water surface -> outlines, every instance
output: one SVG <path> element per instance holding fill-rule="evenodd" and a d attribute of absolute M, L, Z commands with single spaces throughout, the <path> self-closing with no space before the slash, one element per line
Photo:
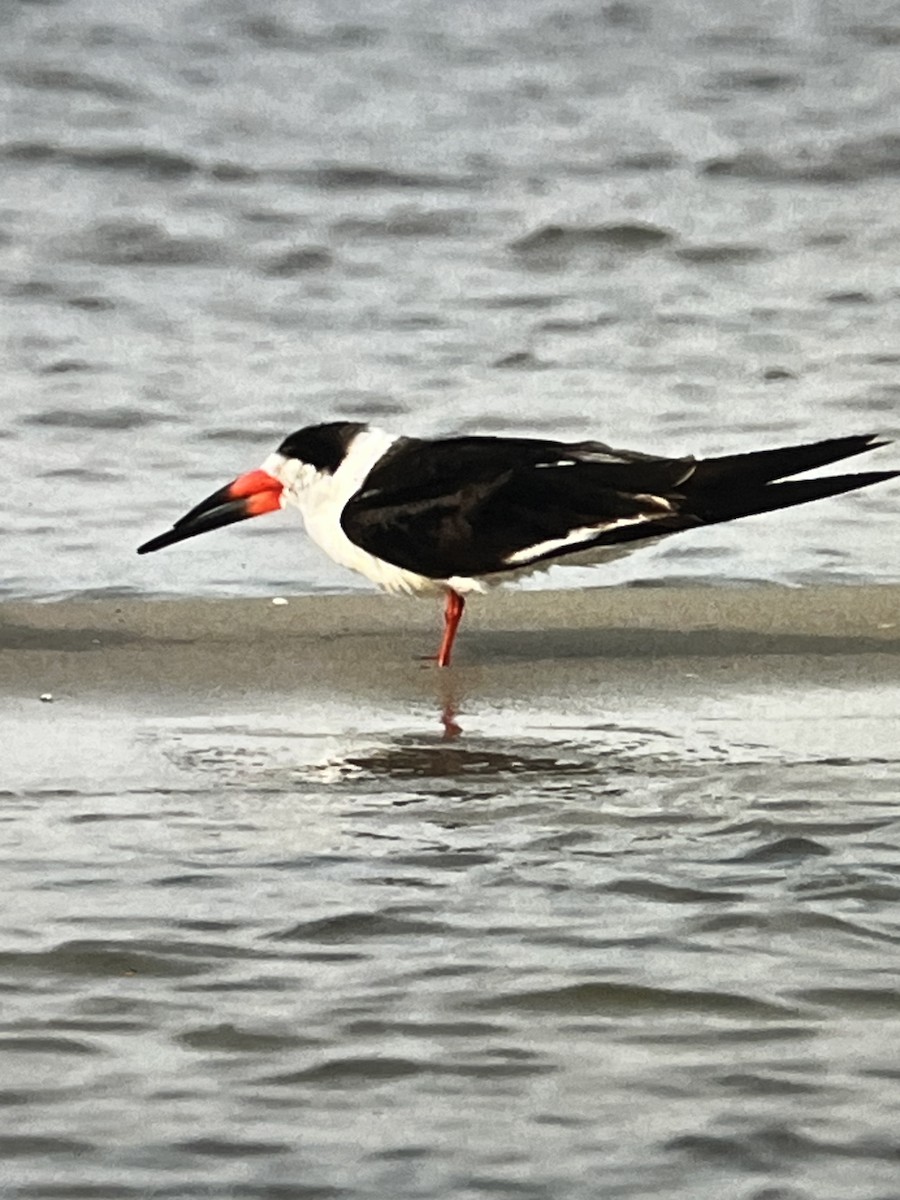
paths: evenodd
<path fill-rule="evenodd" d="M 516 667 L 456 676 L 458 738 L 445 740 L 436 716 L 441 690 L 415 704 L 313 693 L 210 699 L 144 694 L 111 710 L 96 702 L 21 703 L 6 716 L 12 743 L 3 802 L 2 1067 L 7 1192 L 17 1196 L 639 1197 L 887 1197 L 896 1191 L 898 1076 L 889 1050 L 898 1032 L 898 867 L 896 687 L 844 681 L 837 661 L 823 667 L 818 685 L 734 677 L 718 659 L 699 672 L 677 659 L 653 667 L 649 691 L 634 690 L 621 670 L 593 690 L 576 662 L 567 698 L 564 670 L 545 670 L 546 687 L 523 696 Z M 54 747 L 39 765 L 34 742 Z"/>

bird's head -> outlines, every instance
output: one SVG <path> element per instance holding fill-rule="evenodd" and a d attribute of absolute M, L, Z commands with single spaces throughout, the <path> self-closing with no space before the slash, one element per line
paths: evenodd
<path fill-rule="evenodd" d="M 336 422 L 307 427 L 290 434 L 259 468 L 246 472 L 213 493 L 176 521 L 171 529 L 141 545 L 137 552 L 144 555 L 208 531 L 278 510 L 290 503 L 298 503 L 304 492 L 337 472 L 356 436 L 367 428 L 363 423 Z"/>

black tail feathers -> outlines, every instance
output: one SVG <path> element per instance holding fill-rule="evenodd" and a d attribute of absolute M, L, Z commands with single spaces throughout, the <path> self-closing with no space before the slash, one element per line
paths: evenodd
<path fill-rule="evenodd" d="M 717 523 L 794 506 L 837 495 L 891 479 L 900 475 L 899 471 L 878 471 L 806 480 L 792 480 L 747 488 L 729 486 L 725 480 L 721 489 L 708 489 L 693 497 L 688 507 L 702 524 Z"/>
<path fill-rule="evenodd" d="M 887 444 L 875 434 L 829 439 L 809 444 L 701 460 L 684 488 L 686 501 L 683 511 L 689 511 L 703 524 L 715 523 L 789 507 L 837 495 L 891 479 L 897 475 L 897 471 L 867 472 L 804 480 L 792 480 L 787 477 L 818 468 Z"/>
<path fill-rule="evenodd" d="M 888 444 L 876 435 L 858 435 L 825 440 L 803 445 L 700 460 L 690 481 L 692 486 L 703 490 L 715 488 L 717 484 L 730 488 L 749 487 L 766 484 L 830 464 Z"/>
<path fill-rule="evenodd" d="M 651 523 L 656 535 L 661 536 L 705 525 L 719 523 L 807 503 L 859 489 L 900 476 L 900 470 L 875 471 L 799 480 L 785 478 L 889 444 L 874 435 L 837 438 L 806 445 L 699 460 L 689 475 L 677 485 L 677 494 L 671 496 L 674 510 Z M 615 544 L 648 539 L 650 523 L 613 528 L 597 538 L 597 544 Z"/>

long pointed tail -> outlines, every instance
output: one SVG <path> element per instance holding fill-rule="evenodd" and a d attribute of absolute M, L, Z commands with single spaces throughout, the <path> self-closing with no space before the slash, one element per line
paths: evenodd
<path fill-rule="evenodd" d="M 729 480 L 723 480 L 720 488 L 703 489 L 690 497 L 689 508 L 703 524 L 712 524 L 802 504 L 851 491 L 900 476 L 899 471 L 877 471 L 806 480 L 779 482 L 747 487 L 729 485 Z"/>
<path fill-rule="evenodd" d="M 887 440 L 881 439 L 876 435 L 862 435 L 829 439 L 809 444 L 699 460 L 689 485 L 705 490 L 720 484 L 730 487 L 762 485 L 833 463 L 888 444 Z M 858 486 L 866 486 L 861 475 Z"/>
<path fill-rule="evenodd" d="M 677 485 L 677 495 L 671 496 L 674 511 L 654 521 L 653 526 L 661 535 L 790 507 L 856 490 L 900 476 L 900 470 L 875 471 L 799 480 L 785 478 L 888 444 L 873 434 L 830 439 L 811 444 L 700 460 L 686 479 Z M 598 537 L 596 544 L 618 544 L 648 538 L 649 522 L 612 529 Z"/>

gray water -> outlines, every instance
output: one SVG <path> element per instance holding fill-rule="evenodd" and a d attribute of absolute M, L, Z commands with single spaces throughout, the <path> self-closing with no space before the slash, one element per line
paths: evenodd
<path fill-rule="evenodd" d="M 156 695 L 19 707 L 4 718 L 9 737 L 3 815 L 0 1083 L 2 1194 L 19 1197 L 584 1198 L 884 1200 L 899 1195 L 900 889 L 896 682 L 840 685 L 840 670 L 824 665 L 813 683 L 787 660 L 735 685 L 716 663 L 698 676 L 677 659 L 645 667 L 654 701 L 636 693 L 623 662 L 543 669 L 546 686 L 524 697 L 520 665 L 498 660 L 458 681 L 462 737 L 441 741 L 429 702 L 360 695 L 348 704 L 328 691 L 216 698 Z M 37 764 L 33 744 L 55 747 Z"/>
<path fill-rule="evenodd" d="M 4 764 L 0 779 L 0 1191 L 4 1197 L 523 1200 L 898 1200 L 900 1193 L 897 673 L 863 659 L 850 671 L 798 656 L 749 678 L 730 664 L 591 660 L 525 665 L 511 638 L 508 653 L 462 671 L 461 738 L 441 740 L 433 703 L 414 694 L 337 695 L 321 678 L 292 693 L 290 656 L 272 694 L 156 695 L 152 678 L 123 679 L 113 695 L 3 700 Z M 895 4 L 838 0 L 777 3 L 495 2 L 58 2 L 2 5 L 0 173 L 0 457 L 5 595 L 258 594 L 361 586 L 315 555 L 285 516 L 138 560 L 132 548 L 303 424 L 342 416 L 413 432 L 549 432 L 669 453 L 731 451 L 862 430 L 897 434 L 900 30 Z M 549 582 L 897 580 L 898 491 L 885 488 L 682 538 L 599 575 L 553 573 Z"/>
<path fill-rule="evenodd" d="M 4 96 L 0 151 L 0 281 L 3 341 L 0 465 L 11 502 L 3 521 L 6 591 L 19 595 L 112 592 L 218 594 L 365 586 L 318 557 L 283 516 L 141 561 L 131 550 L 210 490 L 253 465 L 290 430 L 325 418 L 364 418 L 407 432 L 548 432 L 668 453 L 717 453 L 855 431 L 897 433 L 900 36 L 894 4 L 798 0 L 792 5 L 722 0 L 684 4 L 534 0 L 470 5 L 444 0 L 297 3 L 165 0 L 149 5 L 64 2 L 5 4 L 0 59 Z M 898 579 L 894 546 L 898 499 L 883 490 L 681 539 L 602 574 L 608 582 L 645 578 Z M 557 573 L 552 582 L 586 582 L 585 572 Z"/>

